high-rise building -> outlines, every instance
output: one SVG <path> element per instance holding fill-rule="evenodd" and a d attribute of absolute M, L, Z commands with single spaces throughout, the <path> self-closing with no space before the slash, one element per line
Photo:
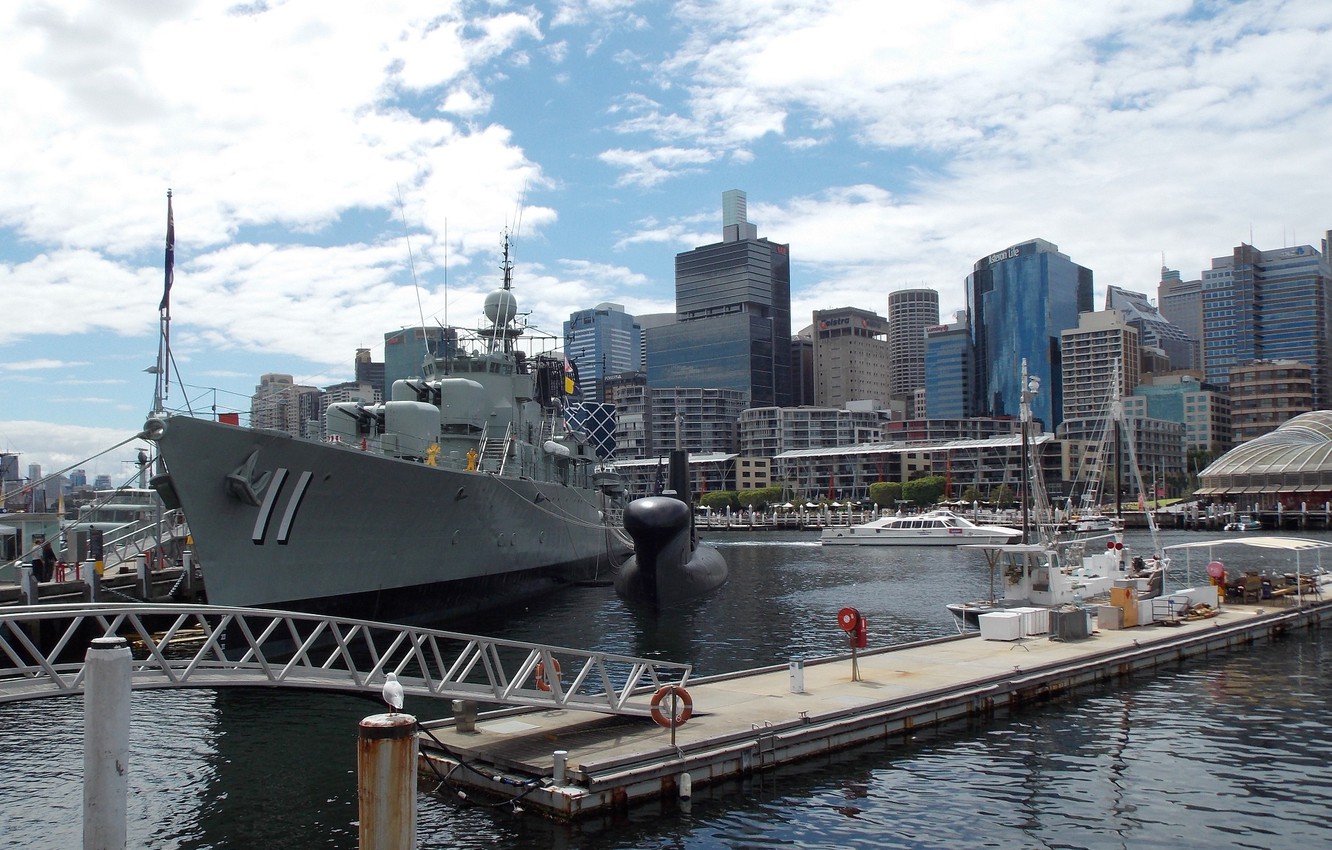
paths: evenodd
<path fill-rule="evenodd" d="M 262 375 L 251 400 L 250 425 L 256 428 L 266 428 L 285 432 L 293 436 L 312 438 L 320 438 L 322 412 L 319 408 L 320 390 L 310 386 L 296 385 L 292 375 L 270 373 Z"/>
<path fill-rule="evenodd" d="M 1062 409 L 1060 331 L 1078 326 L 1077 314 L 1093 310 L 1093 271 L 1072 262 L 1057 246 L 1041 238 L 1004 248 L 977 261 L 967 279 L 968 312 L 975 364 L 975 408 L 969 415 L 996 416 L 1018 416 L 1021 404 L 1022 362 L 1026 359 L 1029 377 L 1038 378 L 1040 387 L 1032 402 L 1032 415 L 1050 432 L 1057 426 Z"/>
<path fill-rule="evenodd" d="M 1231 402 L 1231 418 L 1234 442 L 1238 444 L 1270 432 L 1285 422 L 1299 415 L 1316 409 L 1314 400 L 1316 383 L 1311 369 L 1307 364 L 1289 360 L 1256 361 L 1231 368 L 1228 383 Z"/>
<path fill-rule="evenodd" d="M 1184 426 L 1184 450 L 1198 449 L 1221 453 L 1231 449 L 1232 443 L 1231 403 L 1228 394 L 1220 391 L 1213 385 L 1200 381 L 1192 374 L 1177 373 L 1165 375 L 1145 375 L 1134 394 L 1124 399 L 1125 417 L 1148 418 L 1179 423 Z"/>
<path fill-rule="evenodd" d="M 934 326 L 926 329 L 925 416 L 934 419 L 964 419 L 975 407 L 973 384 L 974 360 L 966 311 L 958 311 L 952 324 Z"/>
<path fill-rule="evenodd" d="M 384 334 L 385 353 L 383 371 L 383 385 L 387 390 L 385 397 L 391 394 L 393 383 L 398 380 L 422 377 L 423 365 L 427 357 L 437 353 L 442 357 L 457 347 L 457 332 L 455 328 L 435 326 L 405 328 Z"/>
<path fill-rule="evenodd" d="M 1314 410 L 1332 405 L 1332 271 L 1327 254 L 1331 230 L 1323 241 L 1323 253 L 1308 245 L 1264 251 L 1243 243 L 1229 255 L 1213 259 L 1211 269 L 1203 271 L 1203 302 L 1204 324 L 1203 353 L 1205 380 L 1219 385 L 1228 386 L 1231 369 L 1260 361 L 1293 360 L 1307 365 L 1312 373 Z"/>
<path fill-rule="evenodd" d="M 370 350 L 366 348 L 358 348 L 355 357 L 355 384 L 368 384 L 376 391 L 381 399 L 387 397 L 385 382 L 385 364 L 381 362 L 374 362 L 371 358 Z"/>
<path fill-rule="evenodd" d="M 1193 369 L 1198 357 L 1199 343 L 1184 331 L 1167 320 L 1151 302 L 1147 295 L 1111 285 L 1107 287 L 1105 306 L 1107 310 L 1119 310 L 1126 322 L 1138 331 L 1140 347 L 1144 350 L 1160 351 L 1168 362 L 1168 368 L 1164 371 Z"/>
<path fill-rule="evenodd" d="M 1202 280 L 1183 281 L 1179 271 L 1162 266 L 1161 280 L 1158 286 L 1158 310 L 1164 318 L 1182 331 L 1197 344 L 1193 362 L 1185 368 L 1200 370 L 1202 366 L 1203 313 L 1202 304 Z"/>
<path fill-rule="evenodd" d="M 591 309 L 576 311 L 563 324 L 565 353 L 576 365 L 582 387 L 584 401 L 602 402 L 604 381 L 609 376 L 639 370 L 641 365 L 642 335 L 641 327 L 632 315 L 626 313 L 622 305 L 604 302 Z"/>
<path fill-rule="evenodd" d="M 829 408 L 841 408 L 853 400 L 872 399 L 884 401 L 889 397 L 890 355 L 889 343 L 885 338 L 889 328 L 883 317 L 869 311 L 850 307 L 813 311 L 813 359 L 815 383 L 815 404 Z"/>
<path fill-rule="evenodd" d="M 940 324 L 938 291 L 931 289 L 907 289 L 889 293 L 887 339 L 890 352 L 890 397 L 903 401 L 912 398 L 916 390 L 925 387 L 925 330 Z M 915 418 L 915 412 L 908 409 L 908 418 Z"/>
<path fill-rule="evenodd" d="M 792 395 L 791 402 L 792 406 L 812 405 L 816 403 L 814 345 L 814 325 L 809 325 L 791 337 Z"/>
<path fill-rule="evenodd" d="M 1063 391 L 1062 420 L 1069 429 L 1094 432 L 1104 429 L 1112 397 L 1123 399 L 1135 390 L 1139 382 L 1139 357 L 1140 338 L 1137 329 L 1127 322 L 1119 310 L 1108 309 L 1104 311 L 1081 313 L 1076 328 L 1061 331 L 1061 354 Z M 1081 435 L 1073 435 L 1077 439 L 1088 439 Z"/>
<path fill-rule="evenodd" d="M 677 323 L 649 330 L 647 371 L 650 385 L 655 388 L 678 387 L 716 388 L 744 392 L 753 406 L 789 406 L 791 395 L 790 258 L 788 245 L 757 238 L 757 227 L 746 220 L 745 194 L 737 189 L 723 193 L 723 240 L 676 256 L 676 295 Z"/>

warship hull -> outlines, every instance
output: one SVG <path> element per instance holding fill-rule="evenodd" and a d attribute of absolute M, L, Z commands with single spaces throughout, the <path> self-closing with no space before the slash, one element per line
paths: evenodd
<path fill-rule="evenodd" d="M 267 607 L 396 622 L 435 622 L 475 613 L 572 583 L 608 580 L 630 550 L 626 537 L 606 522 L 607 500 L 596 488 L 440 467 L 338 445 L 294 438 L 284 433 L 190 418 L 169 417 L 155 437 L 166 471 L 153 482 L 168 502 L 177 501 L 184 511 L 211 605 Z"/>

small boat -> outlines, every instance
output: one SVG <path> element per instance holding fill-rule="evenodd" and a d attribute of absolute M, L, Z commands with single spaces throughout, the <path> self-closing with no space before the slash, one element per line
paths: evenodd
<path fill-rule="evenodd" d="M 1074 533 L 1084 534 L 1091 533 L 1115 533 L 1123 530 L 1123 523 L 1122 519 L 1101 514 L 1084 514 L 1071 518 L 1070 527 Z"/>
<path fill-rule="evenodd" d="M 1241 514 L 1237 520 L 1227 523 L 1224 527 L 1224 531 L 1231 532 L 1236 532 L 1257 531 L 1262 530 L 1262 524 L 1250 514 Z"/>
<path fill-rule="evenodd" d="M 980 615 L 1017 608 L 1039 608 L 1052 609 L 1068 605 L 1078 606 L 1098 600 L 1110 599 L 1112 587 L 1131 587 L 1137 599 L 1147 599 L 1162 595 L 1168 560 L 1154 556 L 1148 559 L 1133 556 L 1120 540 L 1108 540 L 1104 549 L 1088 549 L 1081 543 L 1041 543 L 967 547 L 984 551 L 993 576 L 1003 578 L 1003 592 L 986 601 L 951 603 L 945 606 L 958 620 L 961 627 L 978 627 Z"/>
<path fill-rule="evenodd" d="M 866 523 L 843 528 L 828 528 L 823 530 L 820 541 L 824 545 L 888 545 L 907 546 L 981 544 L 1009 543 L 1022 537 L 1022 530 L 1004 526 L 978 525 L 945 508 L 918 515 L 886 517 Z"/>

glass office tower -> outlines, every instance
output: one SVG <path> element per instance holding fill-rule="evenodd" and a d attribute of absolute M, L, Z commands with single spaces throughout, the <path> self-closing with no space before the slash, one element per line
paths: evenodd
<path fill-rule="evenodd" d="M 1022 360 L 1027 360 L 1029 375 L 1040 379 L 1040 389 L 1032 403 L 1032 417 L 1042 423 L 1046 432 L 1052 432 L 1059 423 L 1062 410 L 1060 331 L 1078 327 L 1078 313 L 1093 310 L 1093 271 L 1072 262 L 1057 246 L 1043 239 L 1035 239 L 1000 250 L 977 261 L 966 283 L 971 336 L 975 361 L 974 384 L 976 409 L 971 414 L 988 417 L 1020 415 Z"/>
<path fill-rule="evenodd" d="M 703 387 L 731 389 L 748 393 L 751 406 L 789 406 L 791 402 L 790 246 L 758 238 L 756 226 L 745 220 L 744 193 L 734 189 L 723 194 L 723 241 L 676 255 L 676 324 L 649 330 L 648 382 L 653 387 Z"/>

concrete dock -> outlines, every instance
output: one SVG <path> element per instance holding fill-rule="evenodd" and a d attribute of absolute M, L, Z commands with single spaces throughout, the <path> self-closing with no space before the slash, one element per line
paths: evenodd
<path fill-rule="evenodd" d="M 628 807 L 656 798 L 678 799 L 682 790 L 749 775 L 806 758 L 948 722 L 991 716 L 994 712 L 1046 700 L 1081 688 L 1176 664 L 1191 657 L 1232 650 L 1300 628 L 1316 627 L 1332 616 L 1332 601 L 1306 599 L 1301 607 L 1290 598 L 1249 605 L 1226 604 L 1211 618 L 1095 632 L 1082 640 L 1055 640 L 1045 634 L 1016 641 L 983 640 L 975 633 L 900 646 L 859 650 L 853 663 L 851 655 L 690 680 L 687 686 L 694 714 L 673 730 L 645 718 L 602 715 L 588 712 L 515 709 L 483 714 L 471 731 L 461 731 L 452 719 L 422 724 L 420 772 L 423 787 L 500 799 L 520 799 L 523 808 L 570 820 Z"/>

